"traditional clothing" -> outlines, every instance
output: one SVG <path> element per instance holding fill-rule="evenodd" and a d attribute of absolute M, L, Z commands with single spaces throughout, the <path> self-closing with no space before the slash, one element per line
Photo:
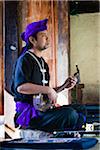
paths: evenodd
<path fill-rule="evenodd" d="M 28 48 L 29 42 L 29 37 L 32 36 L 34 37 L 38 32 L 42 31 L 47 30 L 47 25 L 48 19 L 43 19 L 45 20 L 39 20 L 41 21 L 31 23 L 28 25 L 23 33 L 21 33 L 21 36 L 22 40 L 26 42 L 26 45 L 22 50 L 21 54 L 25 53 L 28 49 L 27 46 Z"/>
<path fill-rule="evenodd" d="M 37 33 L 41 31 L 47 30 L 47 23 L 48 19 L 46 19 L 36 22 L 34 22 L 28 25 L 25 30 L 21 35 L 22 40 L 26 42 L 27 43 L 30 36 L 33 36 L 33 38 L 36 34 Z"/>
<path fill-rule="evenodd" d="M 79 107 L 74 105 L 66 106 L 62 106 L 58 108 L 49 109 L 46 111 L 45 112 L 36 110 L 34 106 L 33 105 L 33 99 L 34 95 L 32 93 L 31 95 L 27 94 L 22 94 L 17 92 L 17 87 L 22 84 L 28 82 L 40 85 L 43 85 L 42 80 L 42 75 L 40 71 L 40 69 L 35 59 L 28 53 L 24 53 L 23 55 L 18 58 L 14 75 L 14 82 L 13 87 L 14 99 L 16 103 L 16 115 L 15 124 L 21 125 L 23 127 L 27 127 L 33 129 L 37 129 L 46 131 L 63 130 L 72 130 L 81 128 L 85 121 L 84 118 L 83 111 L 85 115 L 85 109 L 83 106 Z M 42 63 L 41 59 L 44 61 L 44 66 L 46 70 L 46 74 L 45 77 L 48 82 L 45 86 L 49 86 L 49 82 L 50 78 L 48 65 L 47 64 L 44 60 L 45 59 L 37 57 L 36 55 L 32 53 L 38 60 L 42 65 Z M 45 95 L 45 98 L 47 98 L 47 95 Z M 81 116 L 80 114 L 81 112 Z"/>
<path fill-rule="evenodd" d="M 58 108 L 56 108 L 50 109 L 48 106 L 48 109 L 44 111 L 37 109 L 36 108 L 34 103 L 34 96 L 36 96 L 40 94 L 24 94 L 18 93 L 17 88 L 21 85 L 25 83 L 33 83 L 33 84 L 49 86 L 50 75 L 49 74 L 49 69 L 48 65 L 42 57 L 39 57 L 27 49 L 26 49 L 23 54 L 18 58 L 13 76 L 13 81 L 12 88 L 11 88 L 14 95 L 14 99 L 16 103 L 16 107 L 15 124 L 34 129 L 45 130 L 45 131 L 64 130 L 69 130 L 69 129 L 73 130 L 77 128 L 81 128 L 84 123 L 84 116 L 82 113 L 80 116 L 80 112 L 85 112 L 82 106 L 79 110 L 78 108 L 71 105 L 69 106 L 62 106 Z M 30 35 L 31 36 L 35 36 L 39 31 L 42 31 L 47 30 L 47 23 L 48 19 L 45 19 L 38 22 L 36 22 L 32 23 L 27 26 L 25 31 L 21 34 L 22 40 L 26 42 L 26 44 L 28 44 Z M 48 97 L 45 93 L 44 96 L 44 100 L 49 98 Z M 27 52 L 25 51 L 28 50 Z"/>

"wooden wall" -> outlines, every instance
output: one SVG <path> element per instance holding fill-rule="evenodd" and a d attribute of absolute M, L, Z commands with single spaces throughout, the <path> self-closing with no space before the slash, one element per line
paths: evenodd
<path fill-rule="evenodd" d="M 6 31 L 6 37 L 5 42 L 6 46 L 5 51 L 5 89 L 10 92 L 10 88 L 12 71 L 13 66 L 18 56 L 21 51 L 21 49 L 24 44 L 21 39 L 20 36 L 21 32 L 23 32 L 27 24 L 36 21 L 41 20 L 47 18 L 49 19 L 48 24 L 48 30 L 50 38 L 51 46 L 45 51 L 44 52 L 44 57 L 48 64 L 50 69 L 51 82 L 50 83 L 52 87 L 54 87 L 60 85 L 67 78 L 68 74 L 68 55 L 69 43 L 68 38 L 69 40 L 68 27 L 68 2 L 66 1 L 54 1 L 50 0 L 46 1 L 44 0 L 37 1 L 30 0 L 26 1 L 6 1 L 5 3 L 5 7 L 6 27 L 5 25 Z M 15 52 L 9 47 L 13 44 L 16 48 Z"/>
<path fill-rule="evenodd" d="M 4 113 L 4 112 L 3 108 L 4 110 L 3 102 L 3 92 L 4 94 L 3 89 L 3 76 L 4 72 L 3 65 L 3 4 L 4 3 L 0 2 L 0 115 Z"/>
<path fill-rule="evenodd" d="M 18 12 L 18 16 L 20 17 L 18 17 L 20 21 L 18 22 L 20 22 L 19 29 L 20 33 L 24 30 L 27 24 L 35 21 L 41 20 L 47 18 L 49 19 L 48 26 L 49 36 L 50 34 L 51 47 L 46 50 L 43 55 L 44 55 L 45 59 L 49 65 L 51 75 L 52 79 L 52 86 L 55 86 L 56 80 L 56 44 L 57 46 L 55 39 L 55 31 L 54 29 L 56 25 L 57 27 L 57 4 L 56 6 L 55 2 L 51 1 L 32 1 L 28 0 L 30 1 L 20 2 L 19 1 Z M 20 49 L 21 51 L 21 46 L 24 44 L 20 42 L 22 41 L 19 38 L 20 44 Z M 21 9 L 21 14 L 20 12 Z"/>
<path fill-rule="evenodd" d="M 27 24 L 32 22 L 37 21 L 42 19 L 47 18 L 49 19 L 48 26 L 48 31 L 50 36 L 51 46 L 43 54 L 45 59 L 49 65 L 50 70 L 51 82 L 51 86 L 54 87 L 62 83 L 68 75 L 68 53 L 69 43 L 68 38 L 69 40 L 68 27 L 68 2 L 66 1 L 42 1 L 44 0 L 38 1 L 34 1 L 28 0 L 30 1 L 20 1 L 18 5 L 18 11 L 19 25 L 19 29 L 20 33 L 24 30 Z M 19 38 L 20 48 L 20 50 L 23 44 Z"/>

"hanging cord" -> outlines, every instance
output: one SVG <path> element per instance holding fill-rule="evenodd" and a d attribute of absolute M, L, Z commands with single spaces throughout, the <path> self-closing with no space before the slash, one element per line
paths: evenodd
<path fill-rule="evenodd" d="M 47 104 L 47 101 L 49 100 L 45 100 L 45 102 L 42 94 L 43 93 L 39 93 L 38 97 L 37 95 L 37 100 L 39 97 L 40 101 L 36 101 L 32 102 L 35 104 L 33 104 L 36 109 L 39 110 L 44 111 L 48 109 L 49 107 L 50 109 L 50 103 Z M 36 61 L 39 67 L 41 74 L 42 72 L 42 78 L 43 76 L 42 81 L 43 86 L 46 86 L 44 85 L 48 83 L 48 82 L 45 77 L 46 69 L 44 67 L 44 61 L 41 57 L 42 65 L 40 63 L 34 54 L 33 54 L 29 51 L 25 52 L 29 54 L 36 60 Z M 45 106 L 45 104 L 46 104 L 46 105 Z"/>
<path fill-rule="evenodd" d="M 49 82 L 45 79 L 45 75 L 46 69 L 44 67 L 44 63 L 43 59 L 41 59 L 42 63 L 42 66 L 36 57 L 37 56 L 33 55 L 30 51 L 28 51 L 25 53 L 29 53 L 36 61 L 40 69 L 40 71 L 42 74 L 43 79 L 42 80 L 43 86 L 46 86 L 44 85 L 48 83 Z"/>

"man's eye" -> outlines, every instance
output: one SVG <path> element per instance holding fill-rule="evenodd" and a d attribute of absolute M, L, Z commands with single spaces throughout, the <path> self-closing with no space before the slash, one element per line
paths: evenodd
<path fill-rule="evenodd" d="M 42 35 L 42 37 L 47 37 L 44 35 Z"/>

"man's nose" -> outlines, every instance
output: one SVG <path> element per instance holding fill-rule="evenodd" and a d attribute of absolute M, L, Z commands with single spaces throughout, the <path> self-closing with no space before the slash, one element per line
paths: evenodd
<path fill-rule="evenodd" d="M 46 37 L 46 41 L 48 44 L 48 37 Z"/>
<path fill-rule="evenodd" d="M 49 39 L 47 35 L 46 40 L 48 40 Z"/>
<path fill-rule="evenodd" d="M 47 35 L 46 40 L 49 44 L 50 43 L 50 39 Z"/>

